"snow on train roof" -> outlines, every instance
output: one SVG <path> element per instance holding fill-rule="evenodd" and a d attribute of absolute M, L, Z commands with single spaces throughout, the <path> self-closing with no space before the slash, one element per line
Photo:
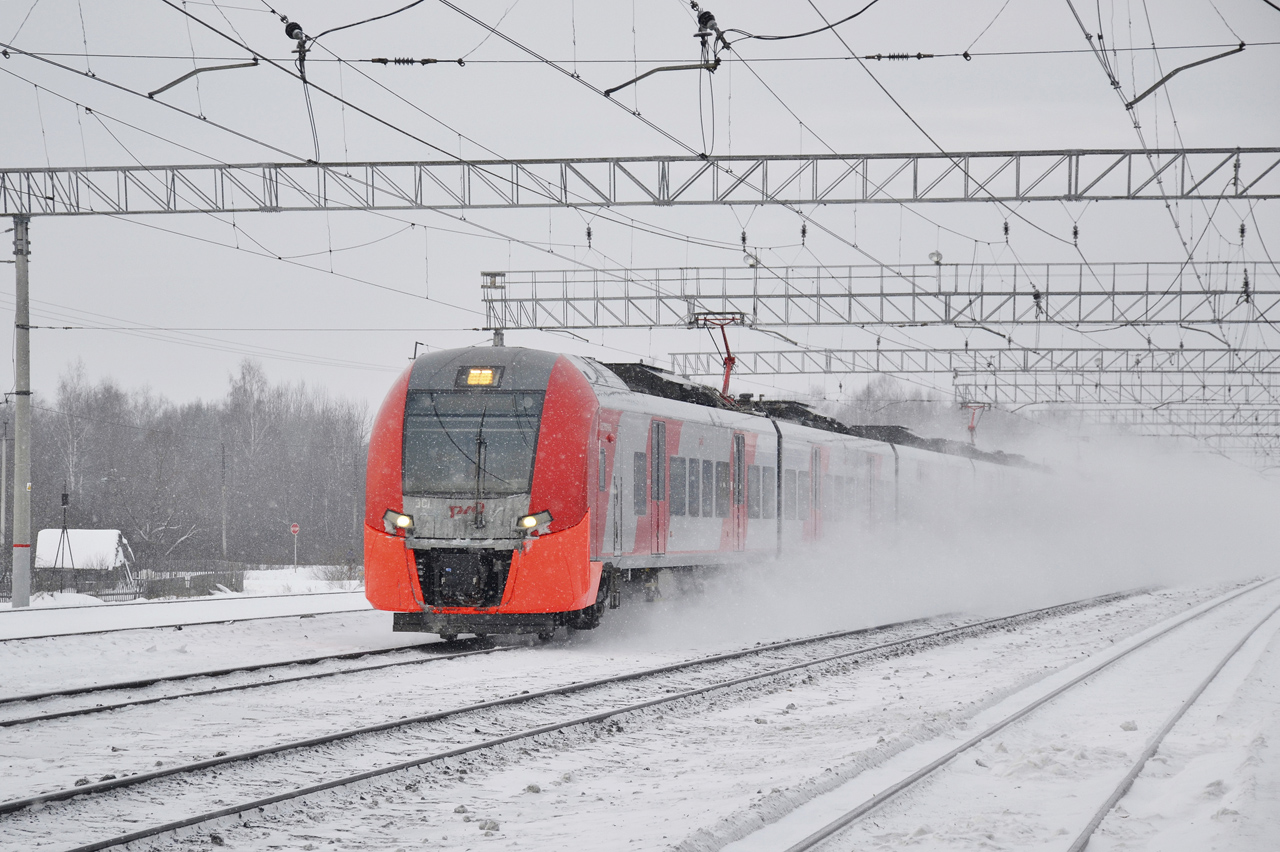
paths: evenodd
<path fill-rule="evenodd" d="M 38 532 L 34 568 L 67 568 L 108 570 L 126 565 L 130 554 L 129 546 L 120 530 L 106 529 L 66 529 L 70 553 L 58 551 L 62 529 L 43 529 Z"/>
<path fill-rule="evenodd" d="M 693 382 L 662 369 L 639 363 L 610 363 L 600 365 L 617 376 L 633 392 L 749 415 L 761 416 L 819 430 L 896 446 L 910 447 L 936 453 L 996 464 L 1019 467 L 1037 467 L 1019 455 L 980 450 L 968 444 L 947 439 L 932 439 L 920 437 L 903 426 L 863 425 L 846 424 L 817 412 L 804 403 L 798 401 L 751 399 L 748 394 L 736 402 L 725 398 L 713 388 Z"/>

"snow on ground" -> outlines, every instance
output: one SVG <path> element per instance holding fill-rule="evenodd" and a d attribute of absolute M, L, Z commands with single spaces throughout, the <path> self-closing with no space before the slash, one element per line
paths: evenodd
<path fill-rule="evenodd" d="M 0 698 L 107 683 L 271 663 L 322 655 L 403 646 L 437 639 L 433 635 L 392 633 L 389 614 L 365 609 L 360 601 L 347 601 L 352 613 L 306 617 L 292 617 L 190 626 L 180 630 L 168 627 L 0 642 Z M 303 598 L 313 608 L 342 609 L 334 603 L 346 598 L 345 594 Z M 285 606 L 297 606 L 297 599 L 277 598 L 252 601 L 258 607 L 274 606 L 273 614 Z M 213 601 L 211 605 L 236 607 L 245 600 Z M 152 614 L 121 609 L 141 621 Z M 162 611 L 190 612 L 179 604 Z M 228 618 L 231 612 L 223 608 L 218 614 Z"/>
<path fill-rule="evenodd" d="M 22 640 L 35 641 L 35 637 L 50 637 L 111 631 L 129 630 L 323 613 L 371 610 L 363 592 L 337 592 L 313 595 L 294 595 L 267 597 L 248 597 L 236 595 L 218 595 L 191 599 L 96 606 L 9 611 L 0 615 L 0 640 Z"/>
<path fill-rule="evenodd" d="M 828 665 L 756 688 L 731 689 L 586 727 L 275 806 L 246 823 L 224 821 L 152 847 L 206 848 L 210 830 L 237 849 L 549 849 L 553 848 L 713 850 L 782 819 L 843 784 L 869 778 L 891 762 L 974 727 L 975 717 L 1021 691 L 1043 685 L 1144 630 L 1228 589 L 1220 585 L 1183 588 L 1135 597 L 914 654 L 855 665 Z M 262 689 L 213 699 L 189 699 L 50 723 L 39 738 L 15 728 L 3 732 L 5 798 L 68 784 L 81 774 L 136 772 L 155 764 L 275 742 L 682 659 L 734 646 L 738 634 L 700 634 L 679 644 L 662 627 L 697 600 L 672 597 L 612 623 L 614 627 L 541 646 L 522 644 L 498 653 Z M 48 640 L 44 650 L 21 655 L 0 644 L 0 669 L 53 687 L 65 679 L 92 679 L 72 661 L 40 671 L 51 660 L 82 653 L 98 678 L 124 679 L 153 669 L 198 670 L 216 661 L 252 659 L 268 646 L 278 658 L 428 639 L 390 633 L 386 613 L 354 614 Z M 1217 761 L 1223 766 L 1200 770 L 1183 797 L 1222 796 L 1208 818 L 1222 832 L 1266 837 L 1274 825 L 1262 804 L 1277 788 L 1276 759 L 1267 742 L 1278 742 L 1276 698 L 1279 650 L 1273 630 L 1215 700 L 1216 731 L 1193 736 L 1180 746 L 1178 762 Z M 1155 814 L 1145 831 L 1181 830 L 1169 820 L 1205 810 L 1160 808 L 1166 793 L 1145 794 L 1136 786 L 1134 809 L 1148 796 Z M 1052 773 L 1063 757 L 1043 742 L 1037 752 L 1008 750 L 1028 772 Z M 1188 658 L 1188 677 L 1201 678 L 1202 661 L 1184 644 L 1154 642 L 1162 666 Z M 941 825 L 923 819 L 894 842 L 928 849 Z M 1165 709 L 1149 710 L 1136 734 L 1109 724 L 1109 735 L 1141 743 Z M 439 748 L 409 736 L 403 739 L 404 759 Z M 1163 849 L 1158 832 L 1150 845 L 1143 837 L 1104 849 Z M 0 848 L 34 848 L 15 833 L 0 831 Z M 71 841 L 73 827 L 55 818 L 45 831 Z M 972 835 L 956 848 L 990 848 L 992 842 Z M 40 815 L 18 814 L 24 831 L 38 829 Z M 1031 848 L 1012 830 L 1000 848 Z M 1103 765 L 1114 757 L 1104 745 L 1093 758 Z M 1129 697 L 1123 687 L 1109 691 L 1113 701 Z M 1221 625 L 1223 643 L 1236 630 Z M 931 833 L 912 836 L 925 823 Z"/>
<path fill-rule="evenodd" d="M 1065 849 L 1077 836 L 1159 727 L 1248 629 L 1280 602 L 1280 587 L 1246 595 L 1174 631 L 1096 675 L 988 740 L 963 753 L 929 778 L 827 841 L 821 849 L 894 849 L 915 845 L 941 850 L 989 848 Z M 1068 666 L 976 715 L 969 724 L 920 744 L 853 779 L 740 842 L 725 847 L 726 852 L 759 852 L 787 848 L 987 728 L 1152 632 L 1148 631 Z M 1129 848 L 1201 851 L 1209 846 L 1169 842 Z M 1247 659 L 1238 661 L 1237 676 L 1247 674 L 1253 667 Z M 1176 803 L 1165 801 L 1161 813 L 1178 813 Z M 1267 635 L 1275 640 L 1280 618 Z M 1229 692 L 1229 679 L 1219 687 Z"/>
<path fill-rule="evenodd" d="M 1189 852 L 1218 849 L 1235 852 L 1270 851 L 1280 848 L 1280 697 L 1280 648 L 1274 619 L 1253 637 L 1173 730 L 1117 810 L 1104 821 L 1090 848 L 1096 852 L 1127 852 L 1148 849 Z"/>
<path fill-rule="evenodd" d="M 352 579 L 340 579 L 349 575 L 341 567 L 321 566 L 300 566 L 296 567 L 281 567 L 246 571 L 244 579 L 244 595 L 303 594 L 334 591 L 358 591 L 361 587 L 360 581 Z"/>
<path fill-rule="evenodd" d="M 203 597 L 107 602 L 87 595 L 72 593 L 43 593 L 32 596 L 31 608 L 13 609 L 7 601 L 0 605 L 0 640 L 139 628 L 162 627 L 203 622 L 371 609 L 354 581 L 326 579 L 333 572 L 322 565 L 245 572 L 245 593 L 225 591 Z"/>
<path fill-rule="evenodd" d="M 349 579 L 352 573 L 339 566 L 284 566 L 245 571 L 243 593 L 225 591 L 218 594 L 228 596 L 265 596 L 320 593 L 340 591 L 357 591 L 363 587 L 358 579 Z M 93 606 L 128 605 L 160 601 L 187 600 L 173 597 L 131 601 L 104 601 L 91 595 L 74 592 L 36 592 L 31 595 L 29 606 L 33 609 L 42 609 Z M 14 611 L 11 601 L 0 601 L 0 613 Z"/>
<path fill-rule="evenodd" d="M 907 657 L 804 673 L 761 689 L 740 689 L 620 718 L 615 725 L 570 731 L 505 749 L 496 755 L 462 759 L 273 808 L 247 828 L 224 825 L 214 828 L 229 845 L 247 849 L 326 847 L 333 841 L 342 849 L 438 848 L 443 849 L 658 848 L 713 849 L 798 805 L 836 780 L 860 772 L 921 741 L 929 741 L 1007 695 L 1045 677 L 1046 671 L 1111 649 L 1113 643 L 1204 598 L 1204 589 L 1138 598 Z M 483 660 L 486 666 L 511 665 L 517 659 L 504 655 Z M 488 838 L 481 826 L 494 824 L 499 828 Z"/>

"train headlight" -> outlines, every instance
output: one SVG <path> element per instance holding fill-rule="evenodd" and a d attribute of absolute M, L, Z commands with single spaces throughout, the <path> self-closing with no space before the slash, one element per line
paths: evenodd
<path fill-rule="evenodd" d="M 536 513 L 527 515 L 518 519 L 517 524 L 518 528 L 525 531 L 532 531 L 536 529 L 550 524 L 552 520 L 551 512 L 547 511 L 543 511 Z"/>
<path fill-rule="evenodd" d="M 414 525 L 414 520 L 412 516 L 394 510 L 388 509 L 384 514 L 383 518 L 385 531 L 390 534 L 394 534 L 398 532 L 407 532 L 413 529 Z"/>

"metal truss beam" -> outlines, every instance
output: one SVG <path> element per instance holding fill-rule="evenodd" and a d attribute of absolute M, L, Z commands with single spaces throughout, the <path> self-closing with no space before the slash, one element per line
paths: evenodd
<path fill-rule="evenodd" d="M 874 349 L 854 349 L 763 351 L 735 352 L 734 373 L 746 375 L 782 375 L 862 373 L 879 374 L 1037 373 L 1052 374 L 1071 373 L 1091 375 L 1102 373 L 1128 374 L 1149 373 L 1238 374 L 1246 382 L 1251 374 L 1280 373 L 1280 349 L 1142 349 L 1054 348 L 1036 350 L 1020 348 L 960 349 Z M 720 375 L 723 371 L 723 357 L 708 353 L 672 353 L 672 371 L 688 377 Z"/>
<path fill-rule="evenodd" d="M 1280 199 L 1280 147 L 1256 148 L 1041 150 L 955 153 L 660 157 L 336 163 L 281 163 L 21 169 L 0 170 L 0 214 L 47 215 L 262 212 L 309 210 L 380 210 L 632 206 L 1071 201 L 1075 200 Z"/>
<path fill-rule="evenodd" d="M 1208 406 L 1168 407 L 1153 409 L 1081 408 L 1071 412 L 1083 423 L 1091 423 L 1114 433 L 1149 439 L 1193 441 L 1203 448 L 1224 454 L 1280 460 L 1280 406 L 1267 409 L 1241 408 L 1226 409 Z"/>
<path fill-rule="evenodd" d="M 1094 374 L 1008 374 L 957 375 L 953 383 L 955 395 L 961 402 L 1008 406 L 1055 404 L 1114 406 L 1208 405 L 1217 407 L 1234 405 L 1253 406 L 1280 406 L 1280 374 L 1266 374 L 1247 376 L 1236 374 L 1212 374 L 1197 376 L 1184 373 Z"/>
<path fill-rule="evenodd" d="M 1258 460 L 1266 460 L 1273 463 L 1280 462 L 1280 434 L 1262 434 L 1260 435 L 1214 435 L 1196 436 L 1195 440 L 1207 449 L 1229 455 L 1241 456 L 1252 455 Z"/>
<path fill-rule="evenodd" d="M 695 313 L 743 314 L 749 326 L 777 328 L 792 326 L 899 326 L 1062 325 L 1078 327 L 1173 324 L 1255 324 L 1280 320 L 1280 278 L 1272 267 L 1257 263 L 1209 262 L 1199 263 L 1155 262 L 1149 263 L 1053 264 L 935 264 L 902 266 L 758 267 L 527 271 L 483 274 L 487 322 L 491 328 L 583 329 L 689 327 Z"/>
<path fill-rule="evenodd" d="M 1083 408 L 1073 413 L 1081 422 L 1133 431 L 1143 434 L 1211 434 L 1219 433 L 1242 434 L 1280 433 L 1280 405 L 1272 407 L 1217 407 L 1209 405 L 1167 406 L 1159 409 L 1145 408 Z"/>
<path fill-rule="evenodd" d="M 1252 452 L 1274 458 L 1280 457 L 1280 434 L 1270 434 L 1266 435 L 1240 436 L 1208 436 L 1203 439 L 1209 446 L 1224 452 Z"/>

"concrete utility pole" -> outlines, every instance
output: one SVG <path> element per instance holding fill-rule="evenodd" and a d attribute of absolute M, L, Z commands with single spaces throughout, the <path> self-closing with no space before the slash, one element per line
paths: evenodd
<path fill-rule="evenodd" d="M 223 561 L 227 561 L 227 533 L 228 519 L 225 442 L 221 444 L 221 512 L 222 518 L 221 533 L 222 555 Z"/>
<path fill-rule="evenodd" d="M 15 315 L 15 429 L 12 584 L 12 608 L 27 607 L 30 602 L 31 568 L 31 424 L 29 286 L 29 216 L 14 215 L 14 251 L 16 271 Z"/>
<path fill-rule="evenodd" d="M 0 548 L 2 548 L 7 535 L 8 511 L 8 494 L 6 490 L 9 481 L 8 474 L 8 420 L 7 411 L 3 426 L 4 433 L 0 443 Z"/>

